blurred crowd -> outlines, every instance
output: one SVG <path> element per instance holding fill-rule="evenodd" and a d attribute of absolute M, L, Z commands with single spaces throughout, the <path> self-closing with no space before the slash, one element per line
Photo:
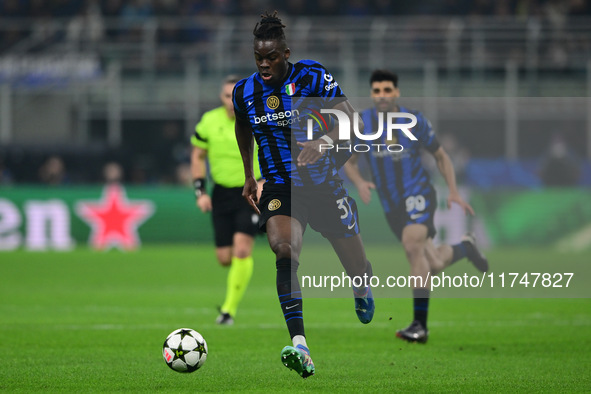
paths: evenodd
<path fill-rule="evenodd" d="M 579 16 L 591 16 L 591 0 L 428 0 L 406 1 L 384 0 L 286 0 L 282 2 L 272 2 L 268 0 L 0 0 L 0 55 L 15 49 L 19 53 L 34 52 L 56 42 L 72 41 L 84 45 L 84 49 L 93 49 L 89 44 L 100 42 L 120 42 L 142 38 L 142 26 L 152 18 L 169 18 L 170 24 L 162 23 L 155 32 L 155 42 L 160 43 L 177 43 L 184 51 L 185 43 L 208 43 L 211 29 L 200 24 L 204 17 L 215 25 L 216 16 L 258 15 L 264 10 L 278 10 L 283 17 L 304 16 L 345 16 L 354 17 L 373 16 L 442 15 L 464 17 L 490 16 L 543 19 L 552 29 L 550 65 L 565 64 L 569 54 L 588 51 L 590 39 L 584 37 L 584 47 L 573 46 L 559 33 L 564 26 L 568 26 L 570 19 Z M 37 152 L 0 149 L 0 184 L 41 182 L 50 185 L 121 180 L 138 184 L 155 183 L 190 184 L 188 142 L 182 131 L 182 122 L 161 122 L 149 138 L 145 137 L 145 125 L 141 125 L 142 133 L 124 132 L 123 148 L 112 154 L 106 155 L 93 152 L 74 152 L 65 148 L 49 154 L 47 150 Z M 576 183 L 580 172 L 578 164 L 565 161 L 564 149 L 558 141 L 544 160 L 537 160 L 532 171 L 546 184 L 555 184 L 559 182 Z M 442 141 L 453 155 L 459 179 L 464 182 L 470 157 L 466 150 L 454 145 L 457 141 L 444 137 Z M 157 69 L 173 70 L 183 66 L 181 50 L 161 49 L 156 55 Z M 140 56 L 130 56 L 142 65 L 145 59 Z M 51 26 L 57 19 L 61 28 Z M 143 137 L 136 139 L 127 136 L 136 134 Z M 125 52 L 139 45 L 125 47 Z M 190 22 L 181 27 L 180 20 Z M 114 56 L 115 50 L 103 55 Z M 29 37 L 38 39 L 23 43 Z M 210 51 L 201 51 L 210 57 Z M 573 176 L 563 176 L 566 171 Z"/>
<path fill-rule="evenodd" d="M 142 129 L 141 133 L 134 132 L 124 133 L 122 146 L 118 148 L 83 146 L 52 146 L 32 148 L 28 147 L 4 147 L 0 145 L 0 185 L 23 184 L 42 184 L 50 186 L 120 182 L 139 185 L 156 184 L 168 184 L 191 185 L 190 160 L 191 145 L 183 133 L 183 121 L 151 121 L 135 127 Z"/>
<path fill-rule="evenodd" d="M 215 18 L 249 15 L 254 17 L 263 11 L 277 9 L 284 18 L 304 16 L 326 17 L 331 16 L 352 17 L 426 15 L 469 17 L 490 16 L 515 18 L 519 20 L 534 18 L 552 29 L 554 57 L 559 60 L 568 58 L 567 51 L 576 52 L 580 50 L 573 44 L 564 45 L 568 38 L 562 33 L 572 17 L 591 15 L 591 1 L 585 0 L 428 0 L 406 1 L 384 0 L 286 0 L 282 2 L 272 2 L 268 0 L 0 0 L 0 53 L 34 53 L 42 51 L 57 43 L 66 43 L 68 50 L 96 51 L 103 43 L 136 42 L 146 39 L 153 39 L 157 46 L 175 45 L 184 46 L 185 54 L 175 53 L 163 56 L 163 68 L 176 70 L 171 64 L 179 64 L 183 57 L 198 57 L 201 62 L 208 45 L 215 39 L 214 35 L 220 22 Z M 119 49 L 102 49 L 114 56 Z M 152 25 L 147 22 L 157 17 L 158 23 Z M 21 18 L 34 18 L 34 23 Z"/>
<path fill-rule="evenodd" d="M 591 10 L 591 2 L 584 0 L 420 0 L 416 1 L 374 0 L 370 1 L 360 0 L 286 0 L 279 4 L 266 0 L 88 0 L 0 0 L 0 17 L 69 18 L 94 10 L 104 17 L 140 18 L 168 16 L 219 15 L 240 15 L 257 14 L 266 9 L 277 9 L 290 15 L 313 15 L 322 16 L 345 15 L 353 16 L 374 15 L 397 15 L 420 14 L 455 15 L 465 16 L 470 15 L 490 15 L 545 16 L 549 18 L 557 18 L 572 15 L 589 15 Z"/>

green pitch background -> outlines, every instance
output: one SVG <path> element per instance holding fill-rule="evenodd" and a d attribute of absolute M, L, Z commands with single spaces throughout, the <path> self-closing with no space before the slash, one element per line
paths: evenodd
<path fill-rule="evenodd" d="M 411 321 L 411 300 L 404 298 L 377 299 L 375 320 L 367 326 L 357 322 L 351 299 L 313 298 L 304 301 L 308 340 L 317 369 L 317 375 L 305 380 L 280 365 L 280 349 L 290 341 L 276 300 L 273 259 L 262 238 L 255 252 L 255 273 L 233 327 L 220 327 L 213 324 L 223 297 L 226 271 L 216 264 L 211 246 L 147 246 L 137 252 L 94 252 L 83 248 L 70 253 L 32 253 L 23 251 L 0 253 L 0 391 L 38 392 L 43 391 L 168 391 L 172 392 L 225 391 L 409 392 L 472 391 L 591 391 L 591 299 L 432 299 L 430 311 L 430 337 L 428 345 L 407 344 L 394 337 L 395 330 L 405 326 Z M 191 327 L 205 335 L 210 353 L 204 368 L 192 374 L 179 374 L 167 368 L 161 356 L 161 346 L 168 333 L 179 327 Z M 568 261 L 572 259 L 591 262 L 591 254 L 558 254 L 548 249 L 489 250 L 489 259 L 506 265 L 517 259 L 535 271 L 538 261 Z M 372 259 L 393 259 L 406 264 L 400 249 L 372 248 Z M 309 245 L 301 262 L 333 256 L 328 247 Z"/>

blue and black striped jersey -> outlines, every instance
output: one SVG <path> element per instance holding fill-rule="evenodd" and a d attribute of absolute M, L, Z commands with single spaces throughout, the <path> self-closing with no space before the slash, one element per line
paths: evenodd
<path fill-rule="evenodd" d="M 439 149 L 440 145 L 429 122 L 420 112 L 401 107 L 398 112 L 413 113 L 417 119 L 417 125 L 409 130 L 418 140 L 412 141 L 399 129 L 392 129 L 392 140 L 387 140 L 386 125 L 382 127 L 384 131 L 380 139 L 371 143 L 384 145 L 397 144 L 404 146 L 401 152 L 391 152 L 386 149 L 374 149 L 362 154 L 367 157 L 375 185 L 383 207 L 386 213 L 390 212 L 395 206 L 405 203 L 406 198 L 426 193 L 430 186 L 430 178 L 428 173 L 422 165 L 420 150 L 425 149 L 432 153 Z M 364 134 L 374 134 L 378 127 L 378 116 L 376 108 L 364 110 L 361 115 L 365 126 Z M 396 123 L 400 124 L 409 123 L 407 118 L 397 118 Z M 356 138 L 355 144 L 367 143 Z"/>
<path fill-rule="evenodd" d="M 296 186 L 317 185 L 338 177 L 336 160 L 333 154 L 325 154 L 314 164 L 298 168 L 294 161 L 301 149 L 296 143 L 308 141 L 306 137 L 306 121 L 299 118 L 304 116 L 303 110 L 299 103 L 303 99 L 316 97 L 320 98 L 317 108 L 305 108 L 309 110 L 317 110 L 322 106 L 329 108 L 347 99 L 331 75 L 320 63 L 310 60 L 303 60 L 294 64 L 290 63 L 286 79 L 278 86 L 265 85 L 258 72 L 238 82 L 234 88 L 233 97 L 234 108 L 237 118 L 250 124 L 259 148 L 258 155 L 261 172 L 266 181 L 272 184 L 290 184 Z M 314 129 L 314 140 L 320 136 L 320 130 Z"/>

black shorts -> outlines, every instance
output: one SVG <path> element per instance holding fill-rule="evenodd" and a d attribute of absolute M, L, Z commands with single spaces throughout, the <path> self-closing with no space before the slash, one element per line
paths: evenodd
<path fill-rule="evenodd" d="M 301 223 L 304 231 L 307 225 L 327 238 L 342 238 L 357 235 L 360 231 L 356 201 L 350 197 L 340 181 L 330 181 L 325 184 L 309 187 L 294 187 L 290 185 L 264 184 L 262 195 L 259 204 L 261 215 L 259 224 L 262 230 L 266 232 L 266 223 L 268 219 L 276 215 L 283 215 L 293 217 Z"/>
<path fill-rule="evenodd" d="M 390 212 L 386 213 L 386 219 L 391 229 L 400 241 L 402 237 L 403 228 L 411 224 L 422 224 L 426 226 L 428 230 L 428 237 L 433 238 L 436 234 L 436 230 L 434 224 L 434 216 L 437 205 L 436 191 L 430 184 L 423 193 L 407 197 L 402 203 L 397 205 Z"/>
<path fill-rule="evenodd" d="M 215 184 L 212 194 L 212 219 L 215 236 L 215 245 L 218 247 L 231 246 L 233 243 L 233 238 L 234 234 L 239 232 L 254 236 L 259 232 L 258 225 L 259 217 L 242 196 L 242 187 L 232 188 L 226 188 L 217 184 Z"/>

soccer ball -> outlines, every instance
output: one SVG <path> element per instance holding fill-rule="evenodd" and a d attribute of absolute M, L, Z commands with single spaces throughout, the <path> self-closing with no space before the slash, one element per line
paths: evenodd
<path fill-rule="evenodd" d="M 199 369 L 206 361 L 208 351 L 206 342 L 200 333 L 189 328 L 181 328 L 170 333 L 164 342 L 163 349 L 163 356 L 165 361 L 170 368 L 178 372 L 193 372 Z"/>

